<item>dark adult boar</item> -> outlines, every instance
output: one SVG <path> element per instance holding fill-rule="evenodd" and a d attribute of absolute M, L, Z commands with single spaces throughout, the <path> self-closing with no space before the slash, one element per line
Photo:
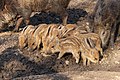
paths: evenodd
<path fill-rule="evenodd" d="M 23 19 L 25 20 L 26 24 L 29 24 L 29 19 L 32 12 L 44 11 L 46 12 L 51 11 L 49 12 L 54 12 L 60 14 L 60 15 L 62 18 L 63 23 L 64 25 L 67 24 L 67 19 L 68 15 L 66 11 L 66 9 L 68 5 L 71 0 L 0 0 L 1 4 L 0 2 L 0 12 L 1 10 L 0 14 L 3 18 L 4 17 L 6 16 L 2 14 L 10 15 L 12 16 L 8 16 L 12 19 L 8 20 L 6 19 L 8 18 L 4 18 L 4 20 L 2 20 L 2 23 L 8 23 L 12 20 L 16 18 L 21 17 L 17 20 L 16 25 L 16 26 L 14 30 L 16 31 L 18 30 L 21 23 Z"/>
<path fill-rule="evenodd" d="M 94 31 L 99 34 L 102 41 L 102 44 L 103 48 L 107 48 L 108 43 L 113 49 L 114 45 L 114 42 L 116 38 L 116 34 L 118 29 L 119 29 L 120 19 L 120 0 L 98 0 L 98 1 L 94 10 L 91 16 L 90 15 L 91 20 L 90 18 L 91 21 L 90 21 L 92 25 L 93 27 L 94 25 Z"/>

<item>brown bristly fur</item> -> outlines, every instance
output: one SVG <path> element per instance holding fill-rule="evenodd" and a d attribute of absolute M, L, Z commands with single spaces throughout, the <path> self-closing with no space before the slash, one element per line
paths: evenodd
<path fill-rule="evenodd" d="M 0 3 L 1 1 L 0 8 L 0 12 L 6 8 L 8 10 L 7 13 L 10 14 L 13 19 L 16 18 L 17 15 L 21 15 L 22 18 L 19 18 L 16 23 L 16 26 L 14 30 L 18 30 L 20 25 L 21 24 L 23 19 L 26 19 L 24 20 L 27 26 L 29 23 L 29 19 L 32 12 L 39 12 L 41 11 L 50 12 L 48 11 L 53 12 L 59 14 L 61 17 L 64 25 L 68 24 L 67 23 L 68 14 L 66 10 L 66 9 L 68 5 L 71 0 L 8 0 L 10 1 L 6 0 L 1 0 Z M 1 16 L 2 14 L 2 13 L 0 14 Z"/>
<path fill-rule="evenodd" d="M 75 24 L 66 24 L 65 26 L 61 25 L 60 26 L 61 28 L 59 30 L 59 38 L 65 37 L 65 33 L 66 34 L 71 31 L 75 30 L 78 26 Z"/>
<path fill-rule="evenodd" d="M 120 0 L 98 0 L 96 4 L 95 8 L 92 14 L 91 16 L 90 14 L 91 21 L 92 22 L 90 22 L 93 27 L 94 25 L 94 32 L 100 35 L 100 37 L 102 41 L 102 46 L 104 49 L 108 48 L 108 46 L 109 44 L 112 49 L 114 46 L 114 42 L 116 39 L 116 35 L 118 34 L 115 34 L 119 32 L 118 31 L 117 29 L 119 28 L 120 20 Z"/>
<path fill-rule="evenodd" d="M 41 42 L 42 44 L 42 37 L 45 35 L 43 35 L 47 27 L 48 27 L 47 24 L 42 24 L 38 25 L 33 34 L 31 37 L 31 41 L 29 41 L 29 48 L 32 50 L 36 49 L 35 48 L 39 49 L 40 47 Z"/>
<path fill-rule="evenodd" d="M 91 36 L 93 36 L 92 39 L 96 38 L 93 35 L 95 35 L 95 34 L 92 34 L 92 35 L 91 34 L 87 34 L 88 35 L 80 34 L 76 36 L 74 35 L 74 37 L 73 38 L 76 38 L 78 40 L 78 42 L 82 43 L 80 45 L 81 47 L 80 47 L 81 56 L 83 60 L 83 65 L 89 65 L 90 64 L 90 60 L 91 62 L 96 63 L 99 61 L 99 49 L 102 52 L 102 48 L 100 46 L 99 40 L 98 41 L 92 40 L 95 41 L 95 46 L 94 47 L 91 47 L 92 42 L 90 42 L 88 43 L 86 40 L 87 40 L 88 38 L 91 38 Z M 99 39 L 98 37 L 97 39 Z M 89 43 L 91 43 L 90 45 Z M 81 35 L 83 35 L 81 36 Z M 97 37 L 97 36 L 96 37 Z M 94 37 L 94 38 L 93 37 Z M 88 60 L 88 61 L 87 61 Z"/>
<path fill-rule="evenodd" d="M 34 29 L 34 26 L 30 25 L 28 26 L 26 26 L 19 35 L 19 39 L 18 37 L 19 41 L 19 47 L 22 49 L 26 46 L 28 42 L 27 43 L 28 36 L 30 32 L 31 29 Z"/>
<path fill-rule="evenodd" d="M 58 52 L 60 52 L 58 56 L 58 60 L 59 59 L 67 52 L 72 53 L 72 54 L 75 59 L 77 64 L 79 61 L 80 56 L 79 49 L 80 51 L 78 42 L 76 42 L 75 38 L 71 37 L 68 38 L 64 38 L 59 40 L 58 41 L 54 39 L 52 43 L 50 43 L 47 50 L 53 53 Z"/>
<path fill-rule="evenodd" d="M 82 46 L 81 51 L 81 57 L 83 60 L 83 65 L 84 65 L 87 66 L 85 65 L 90 65 L 90 62 L 97 63 L 99 62 L 99 51 L 94 47 L 90 47 L 90 43 L 89 45 L 87 41 L 86 40 L 88 39 L 84 38 L 86 39 L 82 40 L 83 41 L 81 45 Z"/>
<path fill-rule="evenodd" d="M 81 30 L 81 28 L 80 27 L 76 27 L 73 29 L 69 30 L 65 33 L 64 33 L 62 37 L 65 37 L 78 34 L 82 34 L 89 33 L 85 30 Z"/>
<path fill-rule="evenodd" d="M 103 50 L 101 44 L 101 40 L 98 34 L 94 33 L 86 33 L 88 34 L 84 33 L 86 34 L 76 34 L 75 36 L 79 38 L 81 38 L 81 40 L 87 38 L 89 38 L 93 40 L 94 41 L 95 47 L 99 52 L 100 50 L 100 54 L 103 55 Z"/>
<path fill-rule="evenodd" d="M 59 59 L 67 52 L 71 52 L 75 59 L 76 59 L 76 63 L 80 62 L 79 61 L 80 55 L 80 51 L 81 53 L 81 55 L 83 59 L 83 65 L 89 65 L 90 63 L 90 61 L 94 63 L 97 63 L 99 60 L 99 51 L 95 48 L 90 48 L 92 47 L 88 46 L 88 43 L 84 42 L 82 38 L 81 40 L 80 36 L 79 38 L 74 36 L 68 36 L 68 37 L 60 39 L 57 38 L 52 41 L 48 46 L 47 50 L 45 51 L 55 53 L 56 52 L 60 52 L 58 58 Z M 86 61 L 88 58 L 88 63 L 86 64 L 87 61 Z M 86 39 L 85 37 L 84 39 Z"/>
<path fill-rule="evenodd" d="M 45 51 L 48 45 L 51 41 L 53 39 L 58 36 L 58 29 L 59 25 L 57 24 L 48 24 L 48 26 L 44 34 L 42 39 L 43 47 L 42 52 L 46 52 Z"/>
<path fill-rule="evenodd" d="M 58 24 L 49 24 L 48 26 L 48 30 L 47 28 L 46 32 L 44 36 L 46 36 L 44 38 L 46 39 L 43 39 L 43 51 L 45 52 L 46 49 L 48 44 L 55 38 L 57 37 L 58 38 L 62 38 L 63 34 L 64 34 L 70 30 L 72 30 L 78 26 L 74 24 L 67 24 L 66 26 Z"/>

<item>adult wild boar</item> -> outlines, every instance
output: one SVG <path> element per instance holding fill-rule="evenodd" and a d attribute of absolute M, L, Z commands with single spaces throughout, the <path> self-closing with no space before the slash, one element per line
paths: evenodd
<path fill-rule="evenodd" d="M 62 18 L 63 23 L 64 25 L 67 24 L 67 19 L 68 15 L 66 11 L 66 9 L 68 5 L 71 0 L 0 0 L 1 4 L 0 2 L 0 15 L 5 18 L 0 22 L 1 24 L 2 21 L 2 24 L 7 23 L 9 23 L 11 20 L 19 18 L 16 23 L 16 26 L 14 30 L 16 31 L 18 30 L 21 23 L 24 18 L 26 24 L 29 24 L 29 19 L 32 12 L 36 12 L 41 11 L 47 12 L 51 11 L 49 12 L 54 12 L 60 14 L 60 15 Z M 6 18 L 5 16 L 7 15 L 7 16 L 10 15 L 10 16 Z M 1 16 L 0 19 L 1 21 Z"/>
<path fill-rule="evenodd" d="M 102 44 L 103 48 L 107 48 L 108 43 L 112 49 L 114 46 L 114 42 L 116 38 L 116 33 L 118 32 L 120 21 L 120 0 L 98 0 L 94 10 L 91 16 L 90 15 L 91 20 L 90 18 L 92 26 L 94 26 L 94 32 L 98 33 L 99 34 L 102 41 Z"/>

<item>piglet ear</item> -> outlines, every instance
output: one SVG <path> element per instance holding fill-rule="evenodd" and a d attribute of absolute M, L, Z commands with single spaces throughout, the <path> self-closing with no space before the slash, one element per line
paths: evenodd
<path fill-rule="evenodd" d="M 90 38 L 85 38 L 85 40 L 84 40 L 86 45 L 86 49 L 87 47 L 88 49 L 91 48 L 95 48 L 95 44 L 93 40 Z"/>
<path fill-rule="evenodd" d="M 87 38 L 86 38 L 83 40 L 85 44 L 84 44 L 87 49 L 91 48 L 90 47 L 90 45 Z"/>
<path fill-rule="evenodd" d="M 61 29 L 63 26 L 61 23 L 58 28 L 59 29 Z"/>
<path fill-rule="evenodd" d="M 106 47 L 108 41 L 110 36 L 110 31 L 108 30 L 104 30 L 104 29 L 100 31 L 100 37 L 102 42 L 102 46 L 103 48 Z"/>
<path fill-rule="evenodd" d="M 95 46 L 96 46 L 94 42 L 91 38 L 87 38 L 87 40 L 91 48 L 95 48 Z"/>

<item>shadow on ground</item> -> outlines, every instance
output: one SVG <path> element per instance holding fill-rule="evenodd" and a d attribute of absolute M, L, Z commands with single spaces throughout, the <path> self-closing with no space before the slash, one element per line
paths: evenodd
<path fill-rule="evenodd" d="M 29 59 L 29 57 L 25 57 L 24 55 L 20 54 L 19 50 L 15 48 L 7 48 L 6 50 L 1 53 L 4 53 L 0 55 L 0 72 L 2 72 L 2 71 L 7 73 L 9 75 L 5 75 L 8 77 L 12 76 L 13 77 L 17 77 L 29 75 L 35 75 L 40 74 L 38 75 L 43 74 L 49 74 L 55 72 L 57 72 L 51 69 L 51 68 L 55 63 L 56 60 L 54 59 L 57 59 L 53 57 L 47 58 L 46 59 L 44 62 L 45 63 L 39 64 Z M 48 62 L 52 60 L 52 63 Z M 5 76 L 3 72 L 2 74 L 4 76 Z M 47 64 L 49 65 L 46 65 Z"/>

